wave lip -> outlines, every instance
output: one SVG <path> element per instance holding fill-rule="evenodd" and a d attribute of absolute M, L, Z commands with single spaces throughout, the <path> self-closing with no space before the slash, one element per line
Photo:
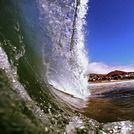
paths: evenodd
<path fill-rule="evenodd" d="M 87 90 L 87 78 L 84 77 L 84 75 L 88 62 L 84 45 L 85 41 L 84 42 L 85 38 L 84 36 L 85 32 L 84 26 L 86 22 L 85 20 L 85 16 L 87 11 L 87 0 L 81 1 L 61 1 L 63 0 L 52 2 L 38 0 L 37 4 L 40 14 L 39 18 L 42 29 L 44 34 L 42 36 L 42 54 L 43 58 L 44 68 L 47 68 L 44 78 L 47 78 L 48 83 L 52 85 L 56 88 L 70 94 L 72 94 L 75 96 L 85 96 L 90 94 Z"/>

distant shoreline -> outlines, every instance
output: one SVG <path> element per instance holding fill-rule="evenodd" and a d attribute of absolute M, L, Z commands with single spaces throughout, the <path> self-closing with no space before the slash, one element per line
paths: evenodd
<path fill-rule="evenodd" d="M 89 82 L 89 84 L 93 84 L 104 83 L 109 83 L 122 82 L 130 81 L 134 80 L 134 79 L 128 79 L 130 80 L 127 79 L 125 80 L 115 80 L 103 81 L 99 81 Z"/>
<path fill-rule="evenodd" d="M 91 83 L 107 83 L 116 82 L 120 82 L 125 81 L 134 80 L 134 72 L 126 72 L 119 70 L 115 70 L 110 72 L 107 74 L 91 74 L 87 75 L 89 76 L 88 82 Z"/>
<path fill-rule="evenodd" d="M 134 87 L 134 79 L 130 79 L 132 80 L 119 80 L 115 82 L 116 81 L 112 82 L 105 82 L 91 83 L 88 84 L 88 88 L 90 91 L 91 95 L 93 95 L 101 93 L 106 91 L 115 90 L 119 89 L 130 88 Z"/>

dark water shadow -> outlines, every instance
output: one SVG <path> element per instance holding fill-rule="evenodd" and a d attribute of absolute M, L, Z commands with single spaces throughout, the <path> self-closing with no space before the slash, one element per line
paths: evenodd
<path fill-rule="evenodd" d="M 121 88 L 115 88 L 112 90 L 107 90 L 100 92 L 102 91 L 97 92 L 97 91 L 91 94 L 91 98 L 90 96 L 87 103 L 87 107 L 82 110 L 84 110 L 83 114 L 100 122 L 107 123 L 105 122 L 110 122 L 126 120 L 134 120 L 134 87 L 123 87 Z"/>

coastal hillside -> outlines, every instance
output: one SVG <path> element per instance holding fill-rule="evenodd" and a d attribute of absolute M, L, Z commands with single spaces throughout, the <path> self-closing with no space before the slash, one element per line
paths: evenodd
<path fill-rule="evenodd" d="M 113 71 L 112 71 L 107 74 L 94 74 L 96 73 L 89 74 L 89 77 L 88 82 L 98 83 L 99 82 L 111 82 L 115 81 L 128 80 L 134 79 L 134 72 L 127 72 L 119 70 L 115 70 Z"/>

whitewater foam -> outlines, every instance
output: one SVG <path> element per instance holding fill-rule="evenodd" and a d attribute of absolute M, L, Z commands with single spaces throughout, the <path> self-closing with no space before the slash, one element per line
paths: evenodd
<path fill-rule="evenodd" d="M 41 14 L 40 16 L 40 20 L 42 28 L 45 32 L 44 42 L 43 47 L 44 66 L 47 66 L 46 76 L 48 80 L 49 84 L 53 85 L 56 88 L 63 91 L 78 97 L 83 97 L 90 93 L 88 92 L 87 94 L 87 79 L 84 75 L 86 68 L 88 64 L 88 58 L 87 58 L 85 49 L 84 45 L 85 41 L 84 36 L 84 27 L 82 27 L 86 24 L 85 17 L 87 10 L 87 4 L 88 0 L 80 1 L 81 2 L 75 1 L 56 1 L 51 3 L 51 2 L 39 0 L 38 2 L 38 6 Z"/>

